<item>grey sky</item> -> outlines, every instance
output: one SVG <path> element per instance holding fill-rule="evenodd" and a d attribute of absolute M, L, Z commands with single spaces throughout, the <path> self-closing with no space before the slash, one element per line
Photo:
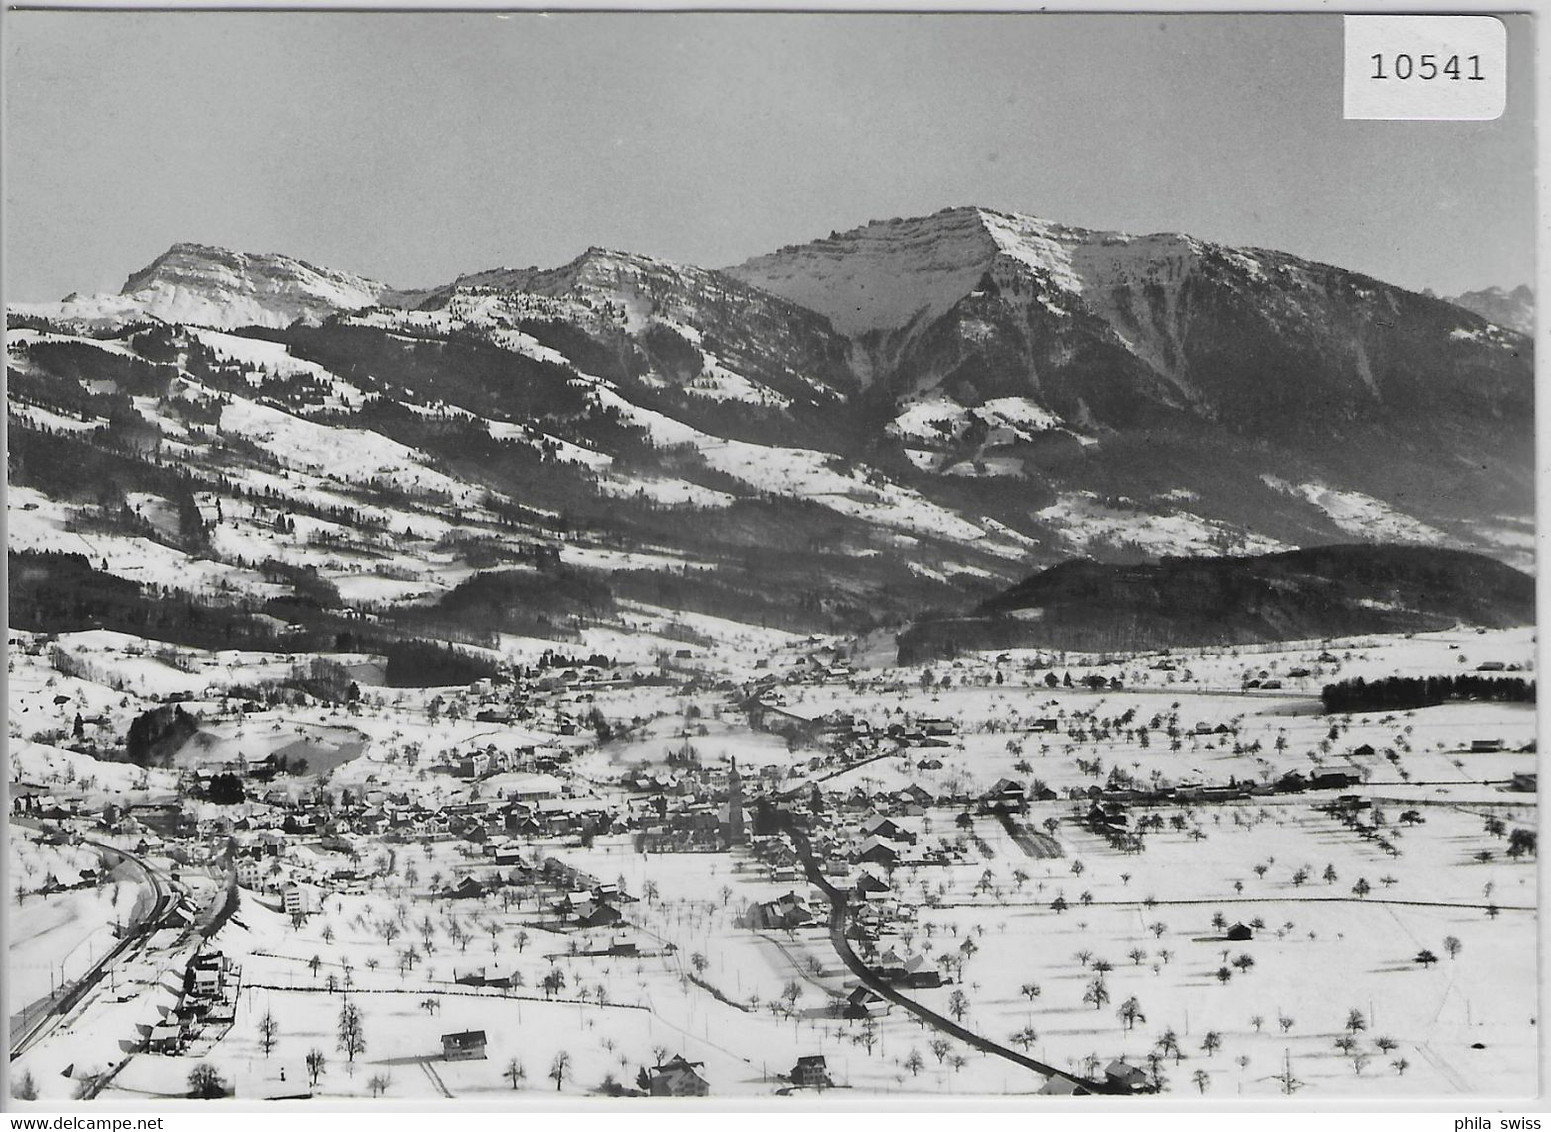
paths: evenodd
<path fill-rule="evenodd" d="M 1510 103 L 1502 120 L 1486 123 L 1346 122 L 1341 119 L 1341 17 L 1285 16 L 476 15 L 19 12 L 6 18 L 6 294 L 20 300 L 112 289 L 177 239 L 289 254 L 407 286 L 440 283 L 465 270 L 563 262 L 593 243 L 714 267 L 871 220 L 971 202 L 1104 229 L 1183 231 L 1224 242 L 1274 247 L 1442 293 L 1531 281 L 1535 267 L 1531 27 L 1510 19 Z"/>

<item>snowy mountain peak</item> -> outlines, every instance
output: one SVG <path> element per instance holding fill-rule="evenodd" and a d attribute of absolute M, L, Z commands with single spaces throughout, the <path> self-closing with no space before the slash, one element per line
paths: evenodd
<path fill-rule="evenodd" d="M 351 310 L 393 299 L 396 293 L 383 284 L 351 273 L 318 267 L 285 255 L 244 253 L 191 242 L 178 242 L 127 279 L 119 294 L 72 295 L 58 303 L 15 304 L 15 310 L 97 327 L 147 319 L 224 328 L 246 325 L 285 326 L 299 319 L 316 321 L 342 310 Z"/>
<path fill-rule="evenodd" d="M 120 293 L 129 294 L 187 286 L 280 296 L 314 297 L 332 302 L 335 307 L 365 306 L 389 289 L 383 284 L 349 272 L 317 267 L 304 261 L 276 253 L 246 253 L 190 242 L 177 242 L 146 267 L 130 276 Z"/>
<path fill-rule="evenodd" d="M 1160 252 L 1200 252 L 1202 245 L 1184 236 L 1164 235 L 1136 237 L 1116 232 L 1088 230 L 1027 215 L 977 206 L 948 208 L 926 217 L 888 219 L 755 258 L 727 271 L 731 275 L 825 314 L 840 332 L 853 336 L 893 330 L 937 318 L 975 289 L 987 273 L 1002 268 L 1027 276 L 1038 290 L 1073 293 L 1141 271 Z"/>
<path fill-rule="evenodd" d="M 853 336 L 905 326 L 918 318 L 939 316 L 973 288 L 1000 250 L 981 209 L 969 207 L 946 210 L 928 217 L 877 221 L 803 245 L 787 247 L 728 269 L 728 274 L 826 315 L 838 331 Z"/>
<path fill-rule="evenodd" d="M 572 260 L 557 267 L 497 268 L 459 276 L 451 288 L 485 288 L 556 297 L 587 291 L 637 290 L 647 280 L 679 281 L 693 274 L 708 274 L 701 269 L 684 267 L 644 255 L 596 246 L 592 246 Z"/>

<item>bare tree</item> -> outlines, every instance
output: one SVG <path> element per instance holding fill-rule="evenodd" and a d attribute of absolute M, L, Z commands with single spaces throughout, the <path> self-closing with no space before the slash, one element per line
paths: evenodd
<path fill-rule="evenodd" d="M 347 1054 L 347 1060 L 352 1066 L 357 1055 L 365 1051 L 366 1043 L 364 1032 L 364 1020 L 360 1010 L 353 1002 L 346 1001 L 343 1005 L 337 1023 L 338 1034 L 337 1047 Z"/>
<path fill-rule="evenodd" d="M 956 1021 L 960 1021 L 968 1011 L 969 1005 L 967 997 L 961 989 L 955 989 L 950 996 L 948 1006 Z"/>
<path fill-rule="evenodd" d="M 260 1045 L 267 1059 L 277 1042 L 279 1028 L 278 1023 L 271 1012 L 267 1011 L 259 1022 Z"/>
<path fill-rule="evenodd" d="M 803 989 L 801 983 L 794 979 L 789 981 L 783 986 L 781 997 L 786 1003 L 788 1012 L 795 1011 L 797 1001 L 802 997 Z"/>
<path fill-rule="evenodd" d="M 1135 1022 L 1147 1020 L 1142 1012 L 1138 1000 L 1134 995 L 1125 1000 L 1117 1013 L 1128 1031 L 1134 1028 Z"/>
<path fill-rule="evenodd" d="M 1083 1002 L 1093 1004 L 1096 1010 L 1101 1010 L 1110 1000 L 1110 995 L 1103 977 L 1096 977 L 1089 984 L 1083 996 Z"/>
<path fill-rule="evenodd" d="M 563 1050 L 556 1053 L 547 1075 L 556 1082 L 556 1090 L 560 1091 L 564 1080 L 569 1074 L 571 1057 L 568 1052 Z"/>

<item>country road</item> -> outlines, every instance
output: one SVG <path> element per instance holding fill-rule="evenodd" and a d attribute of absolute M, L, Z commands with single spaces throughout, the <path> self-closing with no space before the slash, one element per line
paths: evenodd
<path fill-rule="evenodd" d="M 894 1003 L 935 1029 L 958 1039 L 970 1046 L 1046 1076 L 1070 1081 L 1090 1093 L 1101 1094 L 1132 1095 L 1129 1091 L 1105 1081 L 1087 1079 L 1034 1059 L 984 1037 L 941 1015 L 903 994 L 882 979 L 857 956 L 845 934 L 847 895 L 836 887 L 824 876 L 812 854 L 807 838 L 794 830 L 790 834 L 810 881 L 823 892 L 830 904 L 829 933 L 834 949 L 850 971 L 868 988 L 885 999 Z"/>

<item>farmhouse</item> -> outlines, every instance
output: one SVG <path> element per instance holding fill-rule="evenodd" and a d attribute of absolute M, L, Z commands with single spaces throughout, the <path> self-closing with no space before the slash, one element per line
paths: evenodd
<path fill-rule="evenodd" d="M 672 1059 L 649 1070 L 647 1074 L 648 1090 L 652 1096 L 706 1096 L 709 1092 L 709 1084 L 700 1071 L 705 1063 L 688 1061 L 681 1055 L 675 1055 Z"/>
<path fill-rule="evenodd" d="M 806 926 L 814 922 L 814 917 L 806 901 L 794 892 L 790 892 L 777 900 L 757 903 L 750 908 L 749 917 L 750 927 L 789 929 Z"/>
<path fill-rule="evenodd" d="M 1360 784 L 1361 780 L 1360 776 L 1354 772 L 1342 771 L 1323 771 L 1313 775 L 1309 782 L 1309 789 L 1341 789 Z"/>
<path fill-rule="evenodd" d="M 788 1077 L 795 1086 L 824 1088 L 832 1084 L 828 1071 L 825 1055 L 801 1055 Z"/>
<path fill-rule="evenodd" d="M 858 987 L 848 996 L 842 1016 L 848 1019 L 864 1019 L 882 1016 L 890 1011 L 892 1003 L 867 987 Z"/>
<path fill-rule="evenodd" d="M 583 913 L 579 913 L 576 922 L 577 928 L 590 929 L 600 927 L 610 927 L 622 921 L 622 913 L 615 907 L 607 903 L 598 903 Z"/>
<path fill-rule="evenodd" d="M 146 1052 L 164 1054 L 176 1054 L 181 1048 L 183 1037 L 180 1026 L 164 1022 L 151 1028 L 146 1041 Z"/>
<path fill-rule="evenodd" d="M 464 875 L 442 893 L 443 897 L 454 899 L 469 899 L 476 898 L 482 895 L 484 891 L 484 886 L 472 876 Z"/>
<path fill-rule="evenodd" d="M 917 839 L 915 834 L 901 827 L 889 817 L 875 814 L 861 824 L 861 833 L 866 837 L 876 837 L 890 841 L 914 844 Z"/>
<path fill-rule="evenodd" d="M 1105 1067 L 1105 1078 L 1110 1083 L 1131 1092 L 1140 1092 L 1147 1088 L 1147 1078 L 1144 1071 L 1121 1060 L 1114 1060 Z"/>
<path fill-rule="evenodd" d="M 983 812 L 992 813 L 1009 813 L 1022 812 L 1027 809 L 1027 800 L 1024 788 L 1019 782 L 1002 777 L 980 798 L 980 807 Z"/>
<path fill-rule="evenodd" d="M 888 842 L 876 836 L 870 836 L 863 841 L 854 854 L 854 859 L 861 862 L 892 867 L 898 864 L 900 857 L 899 852 Z"/>
<path fill-rule="evenodd" d="M 466 1060 L 483 1059 L 487 1057 L 486 1049 L 487 1041 L 485 1031 L 477 1030 L 441 1035 L 444 1060 Z"/>
<path fill-rule="evenodd" d="M 858 896 L 864 900 L 880 899 L 892 895 L 892 889 L 888 883 L 869 872 L 864 871 L 858 876 L 854 889 Z"/>

